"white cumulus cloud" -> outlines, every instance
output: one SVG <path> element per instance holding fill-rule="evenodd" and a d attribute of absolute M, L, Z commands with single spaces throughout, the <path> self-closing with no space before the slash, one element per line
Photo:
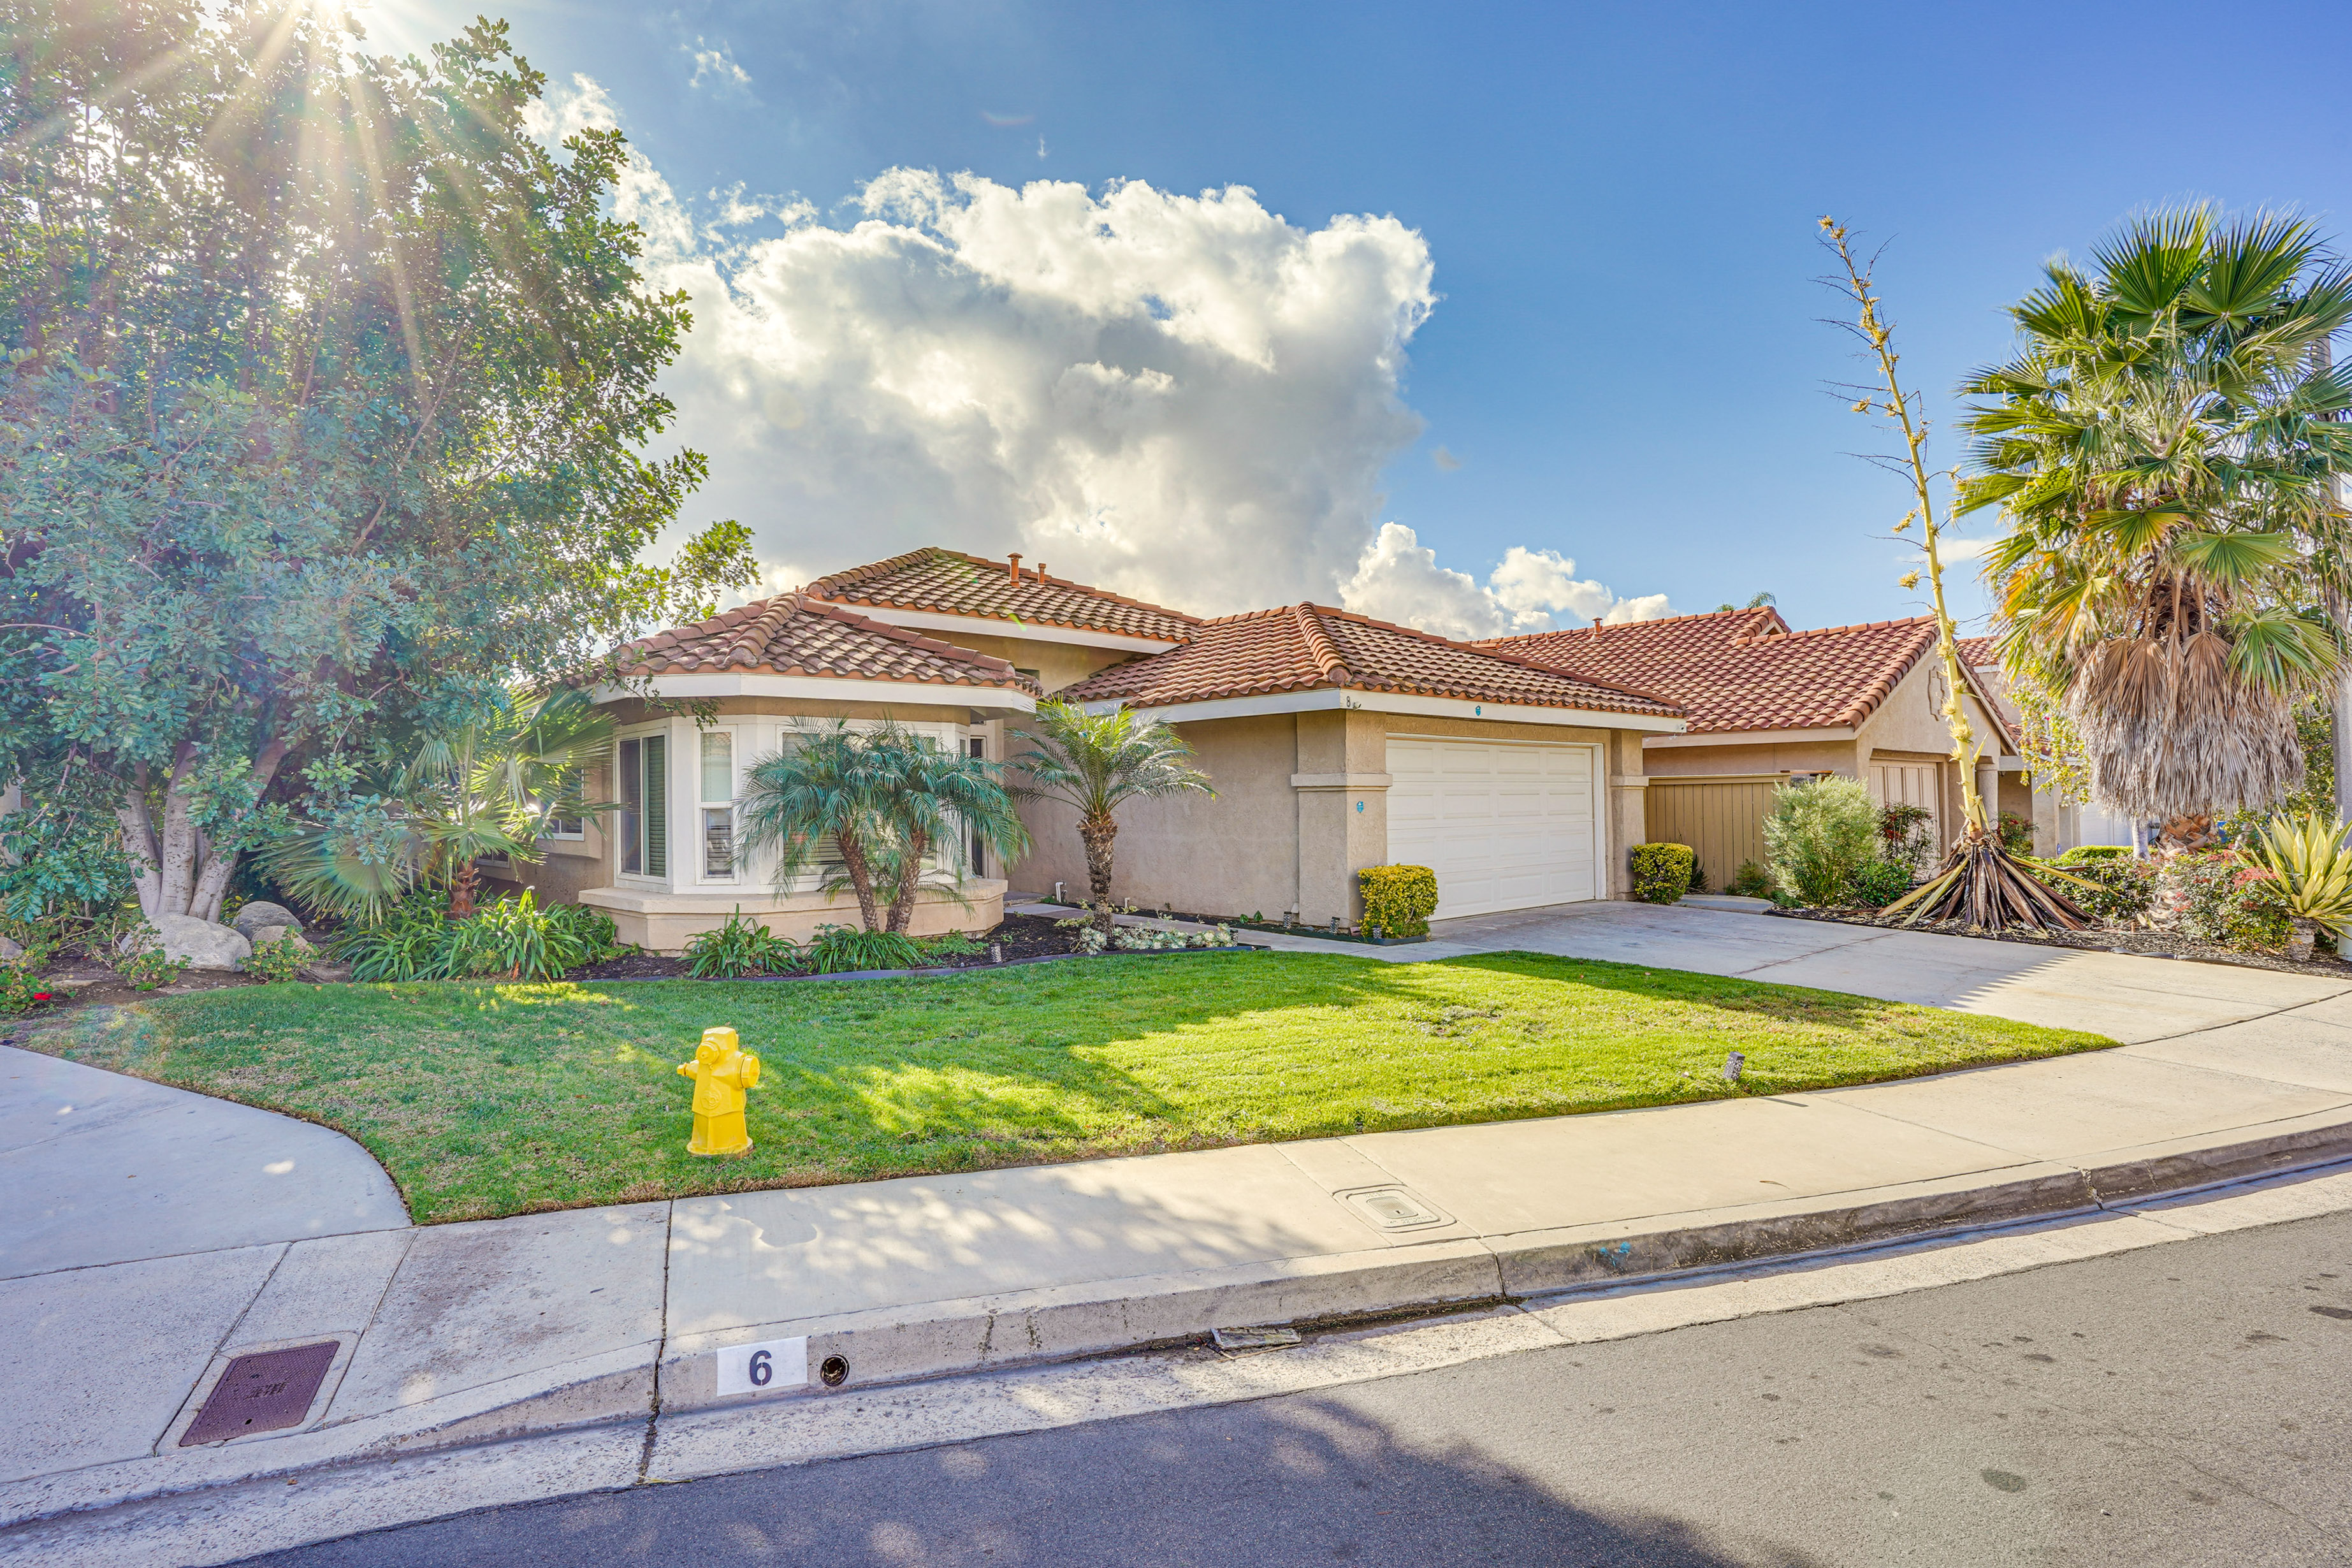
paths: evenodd
<path fill-rule="evenodd" d="M 872 179 L 835 220 L 806 205 L 728 192 L 689 204 L 641 156 L 631 157 L 615 209 L 646 228 L 650 280 L 690 294 L 695 324 L 663 384 L 679 406 L 678 436 L 711 459 L 694 517 L 735 516 L 753 531 L 772 589 L 932 542 L 988 555 L 1016 550 L 1058 574 L 1205 614 L 1308 599 L 1379 602 L 1378 615 L 1438 629 L 1528 629 L 1561 608 L 1619 604 L 1597 584 L 1565 587 L 1570 563 L 1516 549 L 1488 587 L 1428 564 L 1417 575 L 1379 520 L 1381 468 L 1421 437 L 1422 422 L 1399 395 L 1408 344 L 1436 300 L 1427 243 L 1394 216 L 1339 216 L 1314 228 L 1289 221 L 1240 184 L 1183 195 L 1136 181 L 1006 184 L 975 175 L 894 168 Z M 542 135 L 617 121 L 601 87 L 575 77 L 533 122 Z M 1414 580 L 1437 596 L 1422 605 L 1398 595 Z"/>
<path fill-rule="evenodd" d="M 698 36 L 690 46 L 683 47 L 695 63 L 695 69 L 688 85 L 694 89 L 709 88 L 720 96 L 749 98 L 752 79 L 732 57 L 730 47 L 722 40 L 714 47 Z"/>
<path fill-rule="evenodd" d="M 1420 544 L 1413 528 L 1385 522 L 1360 556 L 1353 574 L 1340 584 L 1341 603 L 1350 610 L 1456 638 L 1470 639 L 1558 629 L 1561 615 L 1610 623 L 1661 617 L 1671 613 L 1664 594 L 1622 599 L 1601 583 L 1574 577 L 1575 563 L 1552 551 L 1511 547 L 1483 585 L 1467 573 L 1438 565 L 1434 551 Z"/>

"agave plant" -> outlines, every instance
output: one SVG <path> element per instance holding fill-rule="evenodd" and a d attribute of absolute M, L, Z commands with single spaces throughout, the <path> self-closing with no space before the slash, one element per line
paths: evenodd
<path fill-rule="evenodd" d="M 2296 816 L 2282 814 L 2272 818 L 2252 847 L 2249 858 L 2281 881 L 2290 921 L 2288 956 L 2300 961 L 2309 958 L 2317 931 L 2323 926 L 2340 938 L 2352 924 L 2352 846 L 2347 843 L 2352 825 L 2339 824 L 2314 810 Z"/>

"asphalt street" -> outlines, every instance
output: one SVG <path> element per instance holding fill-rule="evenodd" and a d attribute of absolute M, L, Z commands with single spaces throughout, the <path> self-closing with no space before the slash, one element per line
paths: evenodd
<path fill-rule="evenodd" d="M 2352 1215 L 2169 1245 L 1901 1297 L 1732 1321 L 1605 1344 L 1540 1351 L 1318 1394 L 509 1508 L 371 1534 L 255 1560 L 276 1568 L 822 1564 L 1641 1564 L 1664 1568 L 1815 1564 L 2352 1564 Z"/>

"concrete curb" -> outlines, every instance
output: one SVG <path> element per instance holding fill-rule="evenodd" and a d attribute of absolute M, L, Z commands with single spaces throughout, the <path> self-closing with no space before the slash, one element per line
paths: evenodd
<path fill-rule="evenodd" d="M 782 1400 L 792 1404 L 965 1374 L 1072 1361 L 1200 1341 L 1214 1328 L 1280 1324 L 1318 1328 L 1511 1304 L 1774 1259 L 1817 1256 L 2071 1215 L 2124 1212 L 2147 1199 L 2352 1161 L 2352 1122 L 2336 1111 L 2264 1125 L 2255 1137 L 2216 1135 L 2144 1148 L 2087 1168 L 2033 1161 L 1972 1175 L 1684 1215 L 1663 1226 L 1637 1221 L 1479 1238 L 1457 1237 L 1219 1269 L 1203 1269 L 730 1328 L 637 1346 L 330 1426 L 106 1464 L 0 1486 L 0 1527 L 310 1470 Z M 810 1367 L 835 1354 L 850 1363 L 845 1383 L 773 1394 L 718 1395 L 714 1352 L 737 1344 L 806 1336 Z"/>

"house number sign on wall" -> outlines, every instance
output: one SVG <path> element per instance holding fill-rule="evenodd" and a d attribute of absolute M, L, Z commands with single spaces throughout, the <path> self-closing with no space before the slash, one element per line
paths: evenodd
<path fill-rule="evenodd" d="M 717 1352 L 717 1393 L 720 1395 L 776 1393 L 806 1386 L 810 1380 L 805 1336 L 728 1347 Z"/>

